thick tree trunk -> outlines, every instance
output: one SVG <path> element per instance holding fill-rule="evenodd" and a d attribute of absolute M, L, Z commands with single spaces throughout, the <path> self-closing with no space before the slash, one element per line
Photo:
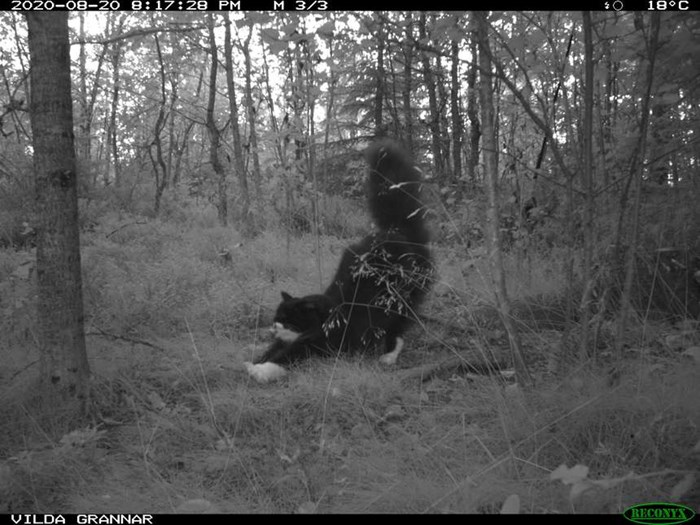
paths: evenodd
<path fill-rule="evenodd" d="M 89 369 L 85 347 L 79 239 L 76 166 L 74 140 L 67 12 L 26 13 L 28 25 L 28 37 L 31 61 L 31 100 L 30 113 L 33 136 L 35 177 L 37 200 L 37 258 L 39 346 L 42 384 L 53 391 L 82 402 L 87 399 Z"/>

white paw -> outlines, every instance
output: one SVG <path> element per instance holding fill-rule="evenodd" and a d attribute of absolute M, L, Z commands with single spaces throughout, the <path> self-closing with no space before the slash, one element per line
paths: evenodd
<path fill-rule="evenodd" d="M 259 383 L 265 383 L 277 380 L 284 376 L 286 374 L 286 370 L 282 367 L 276 364 L 269 362 L 257 364 L 253 364 L 249 362 L 245 362 L 244 365 L 249 375 Z"/>
<path fill-rule="evenodd" d="M 386 365 L 393 365 L 396 363 L 397 359 L 403 348 L 404 344 L 403 338 L 397 337 L 395 346 L 393 351 L 382 355 L 379 360 L 382 363 Z"/>
<path fill-rule="evenodd" d="M 379 360 L 382 364 L 389 365 L 393 365 L 397 362 L 398 354 L 394 352 L 389 352 L 391 353 L 382 354 L 384 355 L 380 356 Z"/>

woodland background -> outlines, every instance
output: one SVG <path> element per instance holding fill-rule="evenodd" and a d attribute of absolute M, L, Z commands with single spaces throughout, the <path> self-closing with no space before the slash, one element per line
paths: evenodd
<path fill-rule="evenodd" d="M 30 399 L 27 390 L 39 359 L 34 252 L 36 217 L 26 19 L 15 13 L 0 13 L 0 289 L 3 416 L 7 422 L 0 439 L 0 510 L 13 512 L 240 511 L 620 512 L 628 505 L 650 500 L 698 504 L 700 267 L 699 147 L 700 17 L 694 13 L 496 12 L 483 19 L 489 30 L 480 36 L 472 13 L 393 12 L 188 14 L 112 12 L 70 14 L 70 33 L 85 327 L 97 416 L 87 421 Z M 240 364 L 259 351 L 280 292 L 309 293 L 325 288 L 344 246 L 370 231 L 363 200 L 363 148 L 377 135 L 394 136 L 408 148 L 425 173 L 439 276 L 400 370 L 383 369 L 371 359 L 312 363 L 274 387 L 250 384 Z M 469 367 L 510 360 L 515 340 L 535 387 L 518 371 L 519 384 Z"/>

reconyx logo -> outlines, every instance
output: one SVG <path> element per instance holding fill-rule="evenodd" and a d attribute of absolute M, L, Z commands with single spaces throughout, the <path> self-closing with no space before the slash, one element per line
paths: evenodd
<path fill-rule="evenodd" d="M 627 508 L 622 515 L 633 523 L 643 525 L 672 525 L 684 523 L 689 521 L 695 516 L 695 512 L 691 509 L 682 505 L 670 503 L 644 503 Z"/>

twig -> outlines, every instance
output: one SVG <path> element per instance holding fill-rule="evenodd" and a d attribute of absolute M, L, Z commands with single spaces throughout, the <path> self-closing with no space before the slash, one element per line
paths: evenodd
<path fill-rule="evenodd" d="M 96 327 L 97 332 L 88 332 L 84 335 L 89 336 L 100 336 L 105 337 L 109 339 L 116 340 L 120 340 L 149 347 L 163 352 L 167 350 L 164 348 L 144 340 L 131 338 L 119 335 L 108 333 Z"/>
<path fill-rule="evenodd" d="M 121 230 L 122 229 L 132 225 L 140 225 L 147 224 L 147 221 L 137 221 L 125 224 L 114 230 L 110 233 L 106 235 L 106 238 L 108 238 L 115 233 Z"/>
<path fill-rule="evenodd" d="M 31 367 L 39 362 L 39 360 L 38 359 L 31 362 L 18 371 L 13 374 L 9 379 L 11 381 L 16 377 Z"/>

